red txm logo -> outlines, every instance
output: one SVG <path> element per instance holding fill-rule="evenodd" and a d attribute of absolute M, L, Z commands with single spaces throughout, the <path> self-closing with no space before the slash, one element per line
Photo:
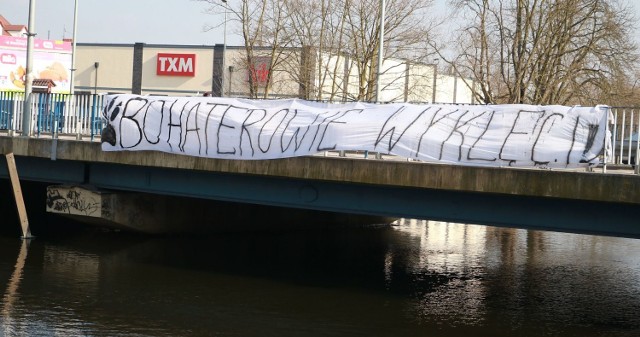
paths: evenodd
<path fill-rule="evenodd" d="M 157 53 L 157 75 L 176 76 L 195 76 L 195 54 L 183 54 L 161 53 Z"/>

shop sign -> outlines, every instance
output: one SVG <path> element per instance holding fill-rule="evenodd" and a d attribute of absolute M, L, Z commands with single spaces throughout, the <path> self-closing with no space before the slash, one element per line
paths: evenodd
<path fill-rule="evenodd" d="M 162 76 L 195 76 L 195 54 L 185 54 L 163 53 L 157 53 L 157 75 Z"/>

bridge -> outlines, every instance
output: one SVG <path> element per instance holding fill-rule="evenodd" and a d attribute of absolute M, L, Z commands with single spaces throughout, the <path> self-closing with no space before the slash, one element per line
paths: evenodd
<path fill-rule="evenodd" d="M 339 156 L 334 152 L 286 159 L 246 160 L 213 159 L 151 151 L 129 151 L 103 152 L 99 143 L 102 124 L 99 111 L 104 102 L 102 95 L 39 95 L 33 101 L 33 137 L 21 137 L 22 97 L 20 93 L 0 93 L 0 144 L 0 149 L 9 161 L 0 164 L 0 178 L 10 178 L 13 166 L 20 180 L 46 183 L 53 187 L 41 192 L 47 195 L 47 209 L 53 212 L 72 214 L 104 220 L 146 232 L 171 231 L 170 223 L 184 225 L 190 216 L 215 217 L 227 212 L 231 205 L 213 207 L 207 201 L 216 201 L 279 207 L 281 219 L 301 217 L 334 223 L 336 219 L 378 222 L 403 217 L 511 227 L 630 237 L 640 237 L 640 178 L 637 164 L 631 171 L 638 149 L 637 138 L 640 114 L 633 109 L 613 108 L 612 139 L 614 157 L 605 159 L 608 166 L 588 171 L 573 169 L 520 169 L 500 167 L 480 167 L 426 163 L 392 156 Z M 274 218 L 274 209 L 235 207 L 236 214 L 255 213 Z M 626 170 L 612 170 L 613 164 Z M 67 200 L 69 195 L 79 199 Z"/>
<path fill-rule="evenodd" d="M 115 205 L 145 208 L 145 202 L 140 196 L 187 197 L 191 200 L 214 200 L 283 207 L 293 211 L 297 209 L 386 218 L 414 218 L 509 227 L 640 238 L 640 176 L 620 173 L 610 169 L 604 174 L 601 169 L 587 170 L 564 170 L 493 168 L 432 164 L 384 156 L 380 159 L 330 154 L 269 160 L 226 160 L 195 157 L 151 151 L 133 152 L 102 152 L 99 142 L 73 139 L 31 138 L 6 135 L 0 137 L 0 152 L 14 156 L 20 179 L 82 188 L 105 196 L 124 195 Z M 177 206 L 163 199 L 153 199 L 146 202 L 156 206 L 146 209 L 151 214 L 161 208 L 175 208 L 176 217 L 193 211 L 180 212 L 189 202 Z M 10 173 L 5 162 L 0 167 L 0 177 L 8 178 Z M 140 230 L 154 232 L 162 229 L 149 227 Z M 116 212 L 118 206 L 105 212 Z"/>

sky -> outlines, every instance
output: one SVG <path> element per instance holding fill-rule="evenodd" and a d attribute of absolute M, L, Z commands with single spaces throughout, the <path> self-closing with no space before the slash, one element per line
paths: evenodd
<path fill-rule="evenodd" d="M 78 0 L 77 31 L 77 43 L 123 43 L 132 44 L 138 42 L 150 44 L 208 45 L 224 43 L 223 15 L 214 15 L 205 13 L 209 3 L 192 0 Z M 73 34 L 74 0 L 32 0 L 35 4 L 35 30 L 39 39 L 54 39 L 71 38 Z M 0 14 L 13 24 L 28 24 L 29 4 L 30 0 L 0 0 Z M 242 45 L 242 39 L 230 22 L 227 27 L 227 45 Z M 640 19 L 640 4 L 638 0 L 629 1 L 635 8 Z M 435 0 L 437 8 L 443 8 L 447 0 Z M 204 26 L 217 26 L 210 31 L 204 32 Z M 636 38 L 640 45 L 640 29 Z"/>
<path fill-rule="evenodd" d="M 224 41 L 223 16 L 204 13 L 209 4 L 191 0 L 78 0 L 77 31 L 77 43 L 129 43 L 141 42 L 152 44 L 206 45 L 213 45 Z M 33 0 L 35 4 L 35 30 L 39 39 L 53 39 L 72 38 L 73 34 L 74 0 Z M 29 10 L 29 0 L 0 0 L 0 14 L 13 24 L 28 24 Z M 229 24 L 227 28 L 227 40 L 229 45 L 239 45 L 243 40 L 238 36 L 234 36 Z M 207 32 L 203 32 L 206 25 L 219 27 Z"/>

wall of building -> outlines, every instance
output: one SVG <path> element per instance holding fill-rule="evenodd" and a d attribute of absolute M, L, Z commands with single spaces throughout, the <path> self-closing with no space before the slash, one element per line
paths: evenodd
<path fill-rule="evenodd" d="M 145 95 L 198 96 L 208 92 L 214 96 L 248 97 L 250 69 L 247 65 L 244 47 L 202 46 L 127 44 L 91 44 L 79 43 L 76 48 L 75 90 L 102 93 L 136 93 Z M 304 91 L 317 92 L 313 99 L 340 101 L 351 101 L 357 98 L 361 87 L 359 71 L 369 71 L 368 67 L 363 69 L 348 55 L 333 55 L 326 53 L 319 53 L 311 49 L 292 48 L 281 51 L 279 66 L 273 71 L 266 66 L 270 63 L 270 49 L 255 50 L 257 75 L 259 83 L 269 71 L 273 78 L 268 98 L 281 98 L 304 97 Z M 473 103 L 471 91 L 462 79 L 437 72 L 437 65 L 408 63 L 397 59 L 386 59 L 382 65 L 380 102 L 396 101 L 433 102 L 434 74 L 437 74 L 435 103 Z M 159 55 L 193 58 L 192 72 L 188 74 L 165 74 L 159 72 Z M 262 81 L 258 91 L 260 98 L 264 92 Z M 179 64 L 174 62 L 174 71 Z"/>
<path fill-rule="evenodd" d="M 382 69 L 380 76 L 380 96 L 378 100 L 383 102 L 392 101 L 405 101 L 406 86 L 406 82 L 408 74 L 406 70 L 406 62 L 401 60 L 387 59 L 388 60 L 383 60 Z"/>
<path fill-rule="evenodd" d="M 276 98 L 294 98 L 300 96 L 300 81 L 301 75 L 304 70 L 301 64 L 302 50 L 298 48 L 289 48 L 278 51 L 278 61 L 279 65 L 274 69 L 269 69 L 268 66 L 271 62 L 271 48 L 263 48 L 254 50 L 255 66 L 255 76 L 258 83 L 258 89 L 259 97 L 263 97 L 266 77 L 267 73 L 271 73 L 272 79 L 271 86 L 269 90 L 269 97 Z M 233 95 L 241 97 L 246 97 L 249 92 L 249 81 L 250 71 L 247 65 L 246 54 L 243 47 L 231 49 L 227 49 L 228 57 L 227 62 L 233 65 L 236 70 L 234 76 L 233 89 Z"/>
<path fill-rule="evenodd" d="M 214 50 L 212 46 L 184 46 L 140 45 L 142 53 L 138 62 L 134 61 L 136 45 L 128 44 L 77 44 L 76 50 L 76 90 L 103 93 L 135 93 L 135 79 L 140 78 L 140 94 L 147 95 L 171 95 L 184 96 L 197 95 L 207 91 L 211 91 L 212 86 L 213 62 L 213 56 Z M 157 74 L 157 58 L 159 53 L 195 55 L 195 69 L 194 76 L 170 76 Z"/>
<path fill-rule="evenodd" d="M 320 100 L 344 100 L 346 92 L 344 86 L 349 79 L 347 67 L 352 65 L 349 61 L 348 56 L 341 56 L 331 55 L 327 53 L 317 53 L 315 62 L 318 65 L 311 77 L 313 80 L 313 87 L 318 89 L 320 94 L 316 97 Z"/>
<path fill-rule="evenodd" d="M 132 87 L 133 59 L 133 45 L 123 44 L 117 45 L 95 44 L 77 44 L 76 48 L 75 67 L 75 87 L 76 91 L 85 91 L 103 93 L 115 92 L 118 93 L 131 93 Z"/>
<path fill-rule="evenodd" d="M 428 64 L 414 63 L 396 59 L 387 59 L 383 61 L 380 77 L 381 92 L 378 101 L 385 102 L 425 102 L 448 103 L 473 103 L 472 86 L 472 81 L 451 75 L 438 73 L 437 64 Z M 360 89 L 368 84 L 360 82 L 360 71 L 369 71 L 368 68 L 361 69 L 348 55 L 339 56 L 322 53 L 317 55 L 317 64 L 323 70 L 315 75 L 315 85 L 322 89 L 323 96 L 319 99 L 327 99 L 332 96 L 336 101 L 344 100 L 349 101 L 358 96 Z M 375 83 L 371 90 L 375 92 Z"/>
<path fill-rule="evenodd" d="M 433 98 L 434 69 L 434 65 L 429 65 L 409 64 L 409 75 L 407 101 L 412 102 L 432 102 Z"/>

